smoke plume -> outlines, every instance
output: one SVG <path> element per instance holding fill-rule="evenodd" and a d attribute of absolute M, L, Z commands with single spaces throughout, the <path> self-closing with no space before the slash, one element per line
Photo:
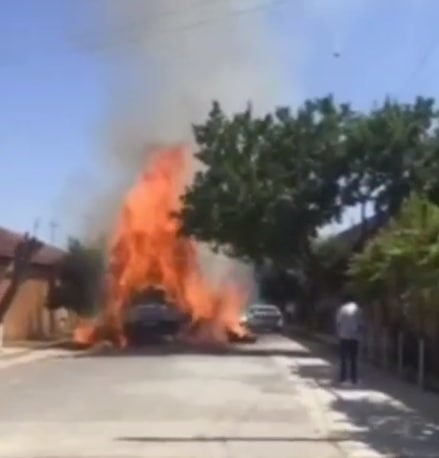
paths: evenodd
<path fill-rule="evenodd" d="M 213 98 L 218 99 L 227 110 L 234 111 L 242 108 L 250 99 L 256 108 L 268 109 L 283 99 L 286 87 L 274 37 L 274 28 L 267 17 L 269 10 L 267 0 L 181 0 L 177 2 L 170 0 L 155 0 L 122 2 L 115 0 L 111 12 L 122 22 L 133 25 L 132 35 L 124 38 L 132 38 L 132 46 L 121 50 L 115 63 L 114 94 L 116 94 L 114 112 L 122 113 L 131 128 L 138 129 L 141 139 L 156 142 L 189 140 L 191 123 L 203 120 Z M 116 41 L 118 28 L 111 26 Z M 119 34 L 119 38 L 123 43 L 124 36 Z M 115 121 L 120 126 L 120 120 L 116 117 Z"/>
<path fill-rule="evenodd" d="M 104 32 L 101 40 L 96 41 L 95 47 L 109 56 L 108 73 L 109 112 L 104 124 L 104 133 L 108 143 L 103 147 L 102 172 L 108 178 L 105 185 L 90 202 L 90 210 L 87 214 L 85 231 L 91 237 L 112 227 L 113 220 L 127 189 L 148 159 L 145 153 L 150 145 L 178 142 L 193 142 L 191 124 L 204 121 L 214 99 L 218 100 L 227 112 L 242 110 L 250 100 L 255 111 L 265 111 L 285 102 L 285 94 L 295 87 L 290 74 L 288 88 L 275 36 L 275 26 L 269 18 L 277 3 L 267 0 L 132 0 L 127 1 L 107 0 L 106 4 Z M 202 249 L 204 262 L 215 277 L 227 262 L 222 258 L 213 268 L 211 259 Z"/>

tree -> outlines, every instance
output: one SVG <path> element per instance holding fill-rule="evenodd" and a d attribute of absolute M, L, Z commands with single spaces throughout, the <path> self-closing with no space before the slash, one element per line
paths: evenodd
<path fill-rule="evenodd" d="M 48 303 L 49 308 L 55 309 L 61 306 L 74 311 L 80 315 L 94 315 L 99 307 L 102 296 L 103 277 L 105 266 L 104 251 L 102 246 L 89 246 L 85 245 L 76 239 L 70 239 L 69 243 L 68 252 L 60 266 L 59 283 L 51 288 L 51 294 Z"/>
<path fill-rule="evenodd" d="M 413 195 L 405 204 L 400 215 L 396 218 L 373 240 L 368 244 L 364 251 L 354 257 L 351 263 L 349 272 L 353 287 L 366 303 L 376 301 L 387 307 L 386 314 L 392 319 L 409 319 L 422 333 L 431 317 L 436 323 L 438 315 L 439 286 L 437 280 L 439 273 L 439 208 L 424 196 Z"/>
<path fill-rule="evenodd" d="M 257 269 L 255 277 L 259 287 L 259 294 L 261 299 L 265 301 L 274 303 L 284 308 L 289 301 L 300 302 L 303 298 L 303 294 L 306 289 L 306 283 L 307 279 L 302 272 L 293 270 L 281 270 L 272 265 L 266 265 Z"/>
<path fill-rule="evenodd" d="M 345 275 L 347 264 L 352 254 L 353 246 L 349 241 L 337 236 L 330 236 L 325 238 L 318 238 L 313 244 L 313 253 L 315 260 L 315 266 L 314 271 L 310 277 L 310 281 L 312 281 L 312 288 L 320 292 L 320 294 L 337 294 L 345 281 Z"/>
<path fill-rule="evenodd" d="M 316 291 L 315 278 L 330 272 L 322 258 L 326 250 L 314 250 L 318 229 L 331 222 L 339 220 L 347 208 L 359 205 L 363 208 L 361 246 L 370 235 L 364 209 L 369 203 L 374 208 L 377 227 L 383 226 L 389 219 L 397 216 L 405 200 L 414 193 L 420 193 L 439 205 L 439 131 L 437 127 L 438 113 L 432 99 L 418 97 L 413 103 L 403 104 L 389 99 L 365 112 L 355 112 L 346 104 L 336 104 L 330 96 L 305 102 L 296 110 L 281 108 L 261 117 L 254 116 L 250 107 L 238 114 L 227 116 L 215 102 L 205 124 L 193 126 L 199 148 L 197 156 L 203 167 L 183 196 L 183 208 L 179 215 L 182 222 L 182 232 L 229 254 L 261 266 L 272 265 L 279 273 L 294 272 L 296 278 L 307 278 L 299 284 L 310 293 L 306 302 L 311 302 Z"/>
<path fill-rule="evenodd" d="M 438 175 L 433 175 L 431 168 L 432 127 L 437 117 L 433 99 L 419 97 L 411 104 L 403 104 L 387 99 L 381 106 L 377 106 L 367 113 L 357 115 L 351 125 L 346 140 L 347 157 L 349 162 L 349 171 L 347 175 L 342 199 L 345 205 L 373 203 L 376 214 L 386 217 L 396 215 L 405 199 L 414 191 L 423 191 L 428 181 L 433 188 L 433 182 L 438 183 Z M 436 140 L 433 144 L 438 145 Z"/>
<path fill-rule="evenodd" d="M 340 216 L 341 212 L 339 197 L 340 179 L 346 172 L 343 144 L 346 126 L 350 117 L 350 108 L 346 105 L 336 105 L 330 96 L 307 102 L 294 113 L 285 107 L 263 117 L 254 117 L 250 108 L 229 118 L 224 114 L 219 104 L 215 102 L 205 125 L 194 126 L 195 137 L 200 148 L 197 157 L 205 168 L 196 175 L 194 183 L 186 192 L 183 198 L 183 209 L 180 215 L 183 222 L 183 232 L 223 250 L 232 255 L 261 264 L 267 261 L 273 262 L 285 269 L 301 266 L 301 258 L 309 257 L 311 240 L 320 226 Z"/>

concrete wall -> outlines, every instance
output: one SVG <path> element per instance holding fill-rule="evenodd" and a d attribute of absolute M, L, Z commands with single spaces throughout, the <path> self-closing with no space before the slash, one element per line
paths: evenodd
<path fill-rule="evenodd" d="M 4 319 L 4 336 L 5 340 L 17 340 L 40 339 L 49 338 L 51 333 L 50 330 L 50 324 L 49 313 L 44 306 L 47 293 L 47 282 L 43 279 L 30 279 L 24 281 L 20 287 L 14 300 Z"/>
<path fill-rule="evenodd" d="M 34 340 L 45 340 L 59 336 L 62 332 L 61 328 L 63 320 L 57 319 L 59 313 L 50 312 L 46 307 L 46 303 L 49 287 L 50 269 L 39 267 L 34 267 L 29 273 L 28 278 L 22 282 L 16 295 L 4 319 L 4 341 L 11 341 Z M 9 283 L 9 279 L 4 279 L 0 281 L 0 298 L 5 291 Z M 2 266 L 0 261 L 0 270 Z"/>

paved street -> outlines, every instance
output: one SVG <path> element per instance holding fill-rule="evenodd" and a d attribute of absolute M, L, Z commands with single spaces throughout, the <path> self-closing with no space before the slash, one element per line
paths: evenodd
<path fill-rule="evenodd" d="M 333 389 L 329 383 L 332 369 L 331 362 L 311 352 L 301 344 L 279 337 L 266 337 L 256 345 L 239 348 L 229 355 L 192 354 L 162 350 L 76 357 L 62 355 L 2 369 L 0 383 L 0 457 L 53 458 L 99 457 L 112 458 L 150 457 L 165 458 L 240 458 L 295 457 L 338 458 L 348 456 L 366 458 L 401 452 L 391 456 L 439 457 L 439 443 L 437 425 L 385 393 L 372 388 L 345 391 Z"/>

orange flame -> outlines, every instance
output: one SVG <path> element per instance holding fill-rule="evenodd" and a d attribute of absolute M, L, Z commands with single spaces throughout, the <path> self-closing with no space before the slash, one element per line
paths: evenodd
<path fill-rule="evenodd" d="M 97 340 L 98 329 L 96 325 L 83 319 L 80 319 L 77 324 L 74 330 L 73 339 L 77 344 L 85 346 Z"/>
<path fill-rule="evenodd" d="M 239 319 L 245 296 L 238 285 L 221 286 L 221 292 L 211 287 L 203 276 L 198 262 L 196 246 L 192 241 L 179 235 L 180 223 L 172 214 L 181 208 L 180 196 L 185 184 L 185 167 L 188 157 L 185 147 L 176 147 L 156 150 L 150 163 L 139 180 L 128 194 L 121 211 L 110 248 L 110 267 L 105 320 L 106 326 L 115 334 L 120 345 L 126 345 L 126 340 L 123 330 L 123 311 L 135 294 L 149 287 L 162 287 L 171 302 L 190 317 L 193 323 L 204 323 L 202 334 L 217 340 L 224 340 L 227 330 L 242 335 L 246 332 L 240 326 Z M 83 341 L 85 335 L 92 339 L 96 334 L 84 332 L 80 336 Z"/>

